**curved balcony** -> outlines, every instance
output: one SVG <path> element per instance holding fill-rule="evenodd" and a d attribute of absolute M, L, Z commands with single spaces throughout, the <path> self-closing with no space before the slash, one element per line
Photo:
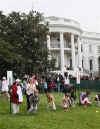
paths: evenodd
<path fill-rule="evenodd" d="M 60 42 L 55 41 L 57 42 L 51 42 L 50 44 L 51 48 L 60 48 Z"/>
<path fill-rule="evenodd" d="M 60 50 L 60 42 L 58 41 L 52 41 L 50 44 L 50 50 Z M 71 43 L 68 43 L 64 42 L 64 50 L 67 51 L 71 51 Z M 75 45 L 75 49 L 77 52 L 78 49 L 78 45 L 76 43 Z"/>
<path fill-rule="evenodd" d="M 67 26 L 71 26 L 80 30 L 81 31 L 80 25 L 81 24 L 76 21 L 71 19 L 63 18 L 61 18 L 53 16 L 49 17 L 46 17 L 45 20 L 49 22 L 50 25 L 58 25 Z"/>
<path fill-rule="evenodd" d="M 58 41 L 51 41 L 50 46 L 50 50 L 60 50 L 60 42 Z"/>

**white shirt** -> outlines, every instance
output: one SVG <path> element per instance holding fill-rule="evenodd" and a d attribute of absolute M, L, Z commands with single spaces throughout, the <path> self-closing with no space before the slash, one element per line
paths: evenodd
<path fill-rule="evenodd" d="M 23 99 L 22 90 L 20 86 L 21 85 L 17 86 L 17 91 L 19 102 L 23 102 Z"/>
<path fill-rule="evenodd" d="M 9 85 L 8 80 L 3 80 L 2 83 L 2 89 L 3 93 L 4 91 L 8 92 L 8 87 Z"/>
<path fill-rule="evenodd" d="M 30 85 L 30 83 L 28 83 L 26 88 L 26 92 L 28 96 L 29 95 L 33 94 L 35 89 L 36 89 L 36 86 L 34 84 Z"/>
<path fill-rule="evenodd" d="M 70 80 L 68 78 L 66 79 L 65 77 L 65 81 L 64 84 L 70 84 Z"/>

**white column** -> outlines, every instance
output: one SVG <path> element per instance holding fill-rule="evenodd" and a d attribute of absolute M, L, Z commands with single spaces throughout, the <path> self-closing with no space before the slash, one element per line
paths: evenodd
<path fill-rule="evenodd" d="M 81 44 L 79 36 L 78 37 L 78 67 L 82 69 L 82 59 L 81 48 Z"/>
<path fill-rule="evenodd" d="M 60 32 L 60 51 L 61 63 L 61 71 L 63 75 L 64 73 L 64 45 L 63 32 Z"/>
<path fill-rule="evenodd" d="M 50 49 L 50 35 L 47 35 L 47 48 Z"/>
<path fill-rule="evenodd" d="M 71 49 L 72 53 L 72 67 L 74 71 L 75 69 L 75 51 L 74 38 L 74 34 L 71 34 L 71 45 L 72 51 Z"/>
<path fill-rule="evenodd" d="M 93 71 L 97 72 L 98 70 L 98 59 L 99 58 L 95 57 L 93 59 Z"/>

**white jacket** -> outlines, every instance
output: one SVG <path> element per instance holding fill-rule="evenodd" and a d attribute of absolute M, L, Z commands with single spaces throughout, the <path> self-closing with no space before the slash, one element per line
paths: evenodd
<path fill-rule="evenodd" d="M 17 91 L 19 102 L 23 102 L 23 99 L 22 90 L 20 86 L 17 86 Z"/>

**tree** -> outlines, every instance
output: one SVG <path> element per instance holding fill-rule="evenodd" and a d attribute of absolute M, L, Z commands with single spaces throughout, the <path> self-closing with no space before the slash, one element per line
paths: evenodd
<path fill-rule="evenodd" d="M 50 69 L 51 66 L 52 68 L 52 60 L 48 60 L 48 55 L 49 55 L 46 43 L 47 43 L 47 35 L 49 32 L 48 25 L 49 24 L 44 22 L 44 18 L 42 14 L 38 12 L 32 10 L 27 14 L 23 13 L 15 12 L 10 13 L 8 16 L 3 15 L 1 11 L 0 14 L 0 27 L 1 45 L 2 52 L 0 52 L 0 55 L 4 55 L 2 54 L 5 50 L 5 55 L 8 55 L 4 57 L 9 65 L 10 65 L 11 69 L 15 71 L 17 74 L 24 73 L 32 74 L 34 72 L 44 72 Z M 9 47 L 4 47 L 7 49 L 4 49 L 2 47 L 3 44 L 7 45 Z M 2 62 L 6 61 L 3 58 L 2 57 Z M 8 69 L 8 66 L 5 68 Z M 53 62 L 54 64 L 54 61 Z"/>
<path fill-rule="evenodd" d="M 16 65 L 15 66 L 15 62 L 18 63 L 19 63 L 22 58 L 21 56 L 17 54 L 15 50 L 15 46 L 10 43 L 8 39 L 9 39 L 8 32 L 9 31 L 8 24 L 9 24 L 6 16 L 2 14 L 4 13 L 0 12 L 0 69 L 1 73 L 0 71 L 1 76 L 8 70 L 14 70 Z"/>

